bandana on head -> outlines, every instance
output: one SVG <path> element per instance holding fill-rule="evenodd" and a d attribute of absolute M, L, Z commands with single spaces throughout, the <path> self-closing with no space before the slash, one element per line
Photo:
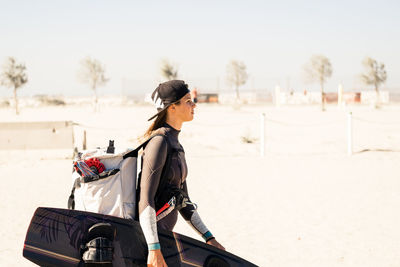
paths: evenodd
<path fill-rule="evenodd" d="M 162 101 L 162 100 L 159 96 L 158 92 L 156 91 L 154 95 L 153 93 L 152 99 L 154 104 L 157 109 L 158 110 L 163 109 L 165 105 L 164 104 Z"/>
<path fill-rule="evenodd" d="M 167 108 L 172 104 L 177 102 L 189 92 L 188 85 L 184 81 L 180 80 L 172 80 L 159 84 L 152 94 L 152 100 L 157 109 L 158 113 L 153 116 L 148 120 L 150 120 L 157 116 L 161 112 Z"/>

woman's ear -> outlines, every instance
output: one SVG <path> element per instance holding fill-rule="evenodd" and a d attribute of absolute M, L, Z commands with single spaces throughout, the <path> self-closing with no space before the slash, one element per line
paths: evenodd
<path fill-rule="evenodd" d="M 173 104 L 171 105 L 167 108 L 171 111 L 175 111 L 175 105 Z"/>

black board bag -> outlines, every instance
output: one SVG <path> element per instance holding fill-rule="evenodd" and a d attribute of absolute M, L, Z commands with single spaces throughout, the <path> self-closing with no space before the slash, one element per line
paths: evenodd
<path fill-rule="evenodd" d="M 129 220 L 95 213 L 73 210 L 39 207 L 35 212 L 28 229 L 24 245 L 23 256 L 38 265 L 43 266 L 63 266 L 67 267 L 84 266 L 114 266 L 118 267 L 147 266 L 146 262 L 148 251 L 144 236 L 138 221 Z M 255 265 L 239 257 L 183 235 L 159 229 L 159 237 L 162 253 L 168 266 L 209 266 L 222 267 L 251 266 Z M 112 232 L 112 263 L 102 264 L 85 263 L 82 258 L 87 243 L 90 239 L 90 229 L 99 224 L 111 226 Z"/>

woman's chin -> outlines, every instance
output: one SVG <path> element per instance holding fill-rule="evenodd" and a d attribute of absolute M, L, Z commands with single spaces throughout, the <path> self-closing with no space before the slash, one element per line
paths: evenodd
<path fill-rule="evenodd" d="M 192 121 L 194 119 L 194 115 L 193 115 L 186 120 L 188 121 Z"/>

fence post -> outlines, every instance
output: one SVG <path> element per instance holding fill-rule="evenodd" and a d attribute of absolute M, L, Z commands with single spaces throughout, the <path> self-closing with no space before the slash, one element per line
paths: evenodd
<path fill-rule="evenodd" d="M 340 83 L 338 87 L 338 107 L 341 108 L 343 104 L 343 85 Z"/>
<path fill-rule="evenodd" d="M 264 157 L 265 153 L 265 113 L 262 113 L 260 117 L 260 153 L 261 157 Z"/>
<path fill-rule="evenodd" d="M 87 149 L 87 143 L 86 130 L 84 130 L 83 135 L 83 140 L 82 149 L 85 150 Z"/>
<path fill-rule="evenodd" d="M 353 138 L 352 121 L 352 112 L 349 112 L 347 116 L 347 153 L 349 156 L 352 155 L 353 149 Z"/>

